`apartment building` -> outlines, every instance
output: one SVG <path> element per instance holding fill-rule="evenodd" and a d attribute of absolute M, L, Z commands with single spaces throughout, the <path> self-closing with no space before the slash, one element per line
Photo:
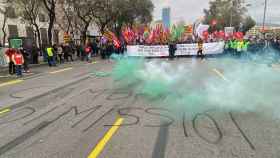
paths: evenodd
<path fill-rule="evenodd" d="M 261 36 L 263 33 L 264 32 L 267 34 L 278 35 L 279 37 L 280 33 L 280 26 L 276 25 L 268 25 L 264 27 L 264 31 L 263 28 L 263 26 L 259 25 L 258 25 L 254 27 L 249 30 L 246 34 L 246 35 L 251 36 Z"/>
<path fill-rule="evenodd" d="M 7 6 L 3 5 L 0 7 L 7 10 L 7 20 L 5 30 L 7 37 L 5 43 L 7 43 L 7 39 L 11 37 L 27 37 L 32 39 L 35 40 L 35 32 L 33 28 L 29 24 L 25 22 L 18 16 L 17 15 L 15 10 L 16 9 L 11 6 Z M 46 14 L 46 13 L 41 12 L 38 16 L 37 22 L 39 25 L 42 43 L 45 44 L 48 42 L 48 37 L 47 33 L 48 27 L 48 18 Z M 58 44 L 59 40 L 59 29 L 55 27 L 54 31 L 53 32 L 53 42 Z M 4 19 L 4 15 L 0 13 L 0 25 L 2 29 Z M 4 33 L 3 32 L 1 28 L 1 30 L 0 37 L 2 42 Z M 1 0 L 0 0 L 0 2 L 1 4 Z"/>

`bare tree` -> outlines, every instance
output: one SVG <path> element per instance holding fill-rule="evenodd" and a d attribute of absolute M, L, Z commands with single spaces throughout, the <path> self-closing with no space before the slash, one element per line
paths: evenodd
<path fill-rule="evenodd" d="M 8 18 L 8 12 L 9 14 L 8 7 L 9 6 L 10 6 L 12 0 L 2 0 L 4 1 L 0 2 L 0 12 L 3 16 L 3 21 L 1 29 L 3 33 L 2 43 L 5 44 L 7 36 L 6 27 L 7 22 Z"/>
<path fill-rule="evenodd" d="M 57 17 L 57 21 L 56 22 L 60 29 L 64 31 L 64 32 L 68 32 L 68 33 L 73 31 L 74 29 L 74 21 L 76 17 L 74 16 L 74 12 L 73 8 L 68 2 L 68 0 L 61 0 L 59 1 L 60 11 L 59 9 L 60 13 L 60 15 L 61 16 Z"/>
<path fill-rule="evenodd" d="M 47 11 L 49 18 L 48 34 L 48 44 L 52 45 L 52 32 L 54 27 L 56 16 L 56 8 L 57 2 L 60 0 L 42 0 L 45 7 Z"/>
<path fill-rule="evenodd" d="M 66 0 L 69 5 L 74 9 L 74 13 L 79 19 L 74 21 L 74 26 L 79 26 L 80 30 L 82 37 L 82 41 L 85 42 L 88 29 L 91 24 L 96 24 L 98 27 L 101 34 L 104 34 L 107 29 L 115 31 L 119 36 L 121 31 L 122 26 L 128 24 L 132 25 L 136 22 L 143 23 L 149 23 L 152 19 L 152 13 L 154 6 L 151 0 L 79 0 L 81 1 L 73 0 Z"/>
<path fill-rule="evenodd" d="M 102 34 L 104 34 L 106 30 L 110 24 L 115 21 L 118 14 L 118 13 L 114 11 L 113 7 L 113 3 L 114 4 L 112 0 L 98 0 L 98 5 L 95 9 L 93 13 L 92 11 L 92 16 L 94 17 L 94 21 L 97 25 L 98 26 L 101 33 Z"/>
<path fill-rule="evenodd" d="M 40 30 L 38 23 L 38 16 L 42 7 L 42 2 L 38 0 L 14 0 L 13 3 L 16 7 L 22 20 L 26 22 L 31 26 L 35 28 L 36 35 L 37 39 L 36 40 L 39 46 L 39 48 L 42 48 L 42 46 Z"/>
<path fill-rule="evenodd" d="M 82 38 L 82 42 L 85 43 L 86 41 L 87 32 L 90 25 L 93 21 L 93 18 L 92 13 L 95 9 L 97 5 L 98 1 L 96 0 L 82 0 L 78 1 L 74 0 L 68 0 L 68 2 L 74 10 L 75 14 L 75 15 L 79 18 L 74 21 L 75 28 L 79 28 L 79 29 L 81 33 Z"/>

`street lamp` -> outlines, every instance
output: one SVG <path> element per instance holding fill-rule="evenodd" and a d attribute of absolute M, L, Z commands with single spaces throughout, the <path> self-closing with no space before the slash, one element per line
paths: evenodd
<path fill-rule="evenodd" d="M 230 1 L 232 2 L 231 12 L 230 17 L 230 27 L 232 27 L 233 15 L 233 10 L 234 4 L 234 0 Z"/>
<path fill-rule="evenodd" d="M 265 0 L 264 12 L 263 19 L 263 32 L 264 34 L 265 24 L 266 19 L 267 7 L 267 0 Z"/>
<path fill-rule="evenodd" d="M 264 32 L 266 20 L 267 12 L 267 6 L 268 0 L 265 0 L 264 5 L 264 10 L 263 19 L 262 28 L 264 35 L 265 33 Z M 246 4 L 246 7 L 252 7 L 252 4 Z"/>

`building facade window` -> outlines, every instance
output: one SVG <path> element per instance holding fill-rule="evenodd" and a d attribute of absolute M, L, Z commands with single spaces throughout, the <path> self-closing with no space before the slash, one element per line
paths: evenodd
<path fill-rule="evenodd" d="M 16 10 L 12 7 L 7 7 L 5 8 L 6 10 L 8 19 L 9 18 L 17 18 L 15 11 Z"/>
<path fill-rule="evenodd" d="M 17 25 L 8 25 L 9 36 L 10 38 L 14 37 L 18 37 L 18 30 Z"/>
<path fill-rule="evenodd" d="M 48 40 L 47 29 L 45 28 L 40 28 L 41 39 L 42 41 L 42 45 L 45 46 L 48 44 Z"/>
<path fill-rule="evenodd" d="M 47 22 L 46 19 L 45 15 L 43 14 L 39 14 L 39 22 Z"/>
<path fill-rule="evenodd" d="M 26 36 L 34 41 L 35 40 L 35 36 L 34 31 L 32 27 L 26 27 Z"/>

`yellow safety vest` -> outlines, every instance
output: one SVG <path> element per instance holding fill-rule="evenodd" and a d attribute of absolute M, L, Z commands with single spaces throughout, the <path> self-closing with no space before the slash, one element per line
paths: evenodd
<path fill-rule="evenodd" d="M 237 42 L 237 51 L 242 51 L 243 42 Z"/>
<path fill-rule="evenodd" d="M 47 52 L 48 56 L 52 57 L 53 55 L 53 51 L 51 47 L 49 47 L 48 49 L 47 47 Z"/>

